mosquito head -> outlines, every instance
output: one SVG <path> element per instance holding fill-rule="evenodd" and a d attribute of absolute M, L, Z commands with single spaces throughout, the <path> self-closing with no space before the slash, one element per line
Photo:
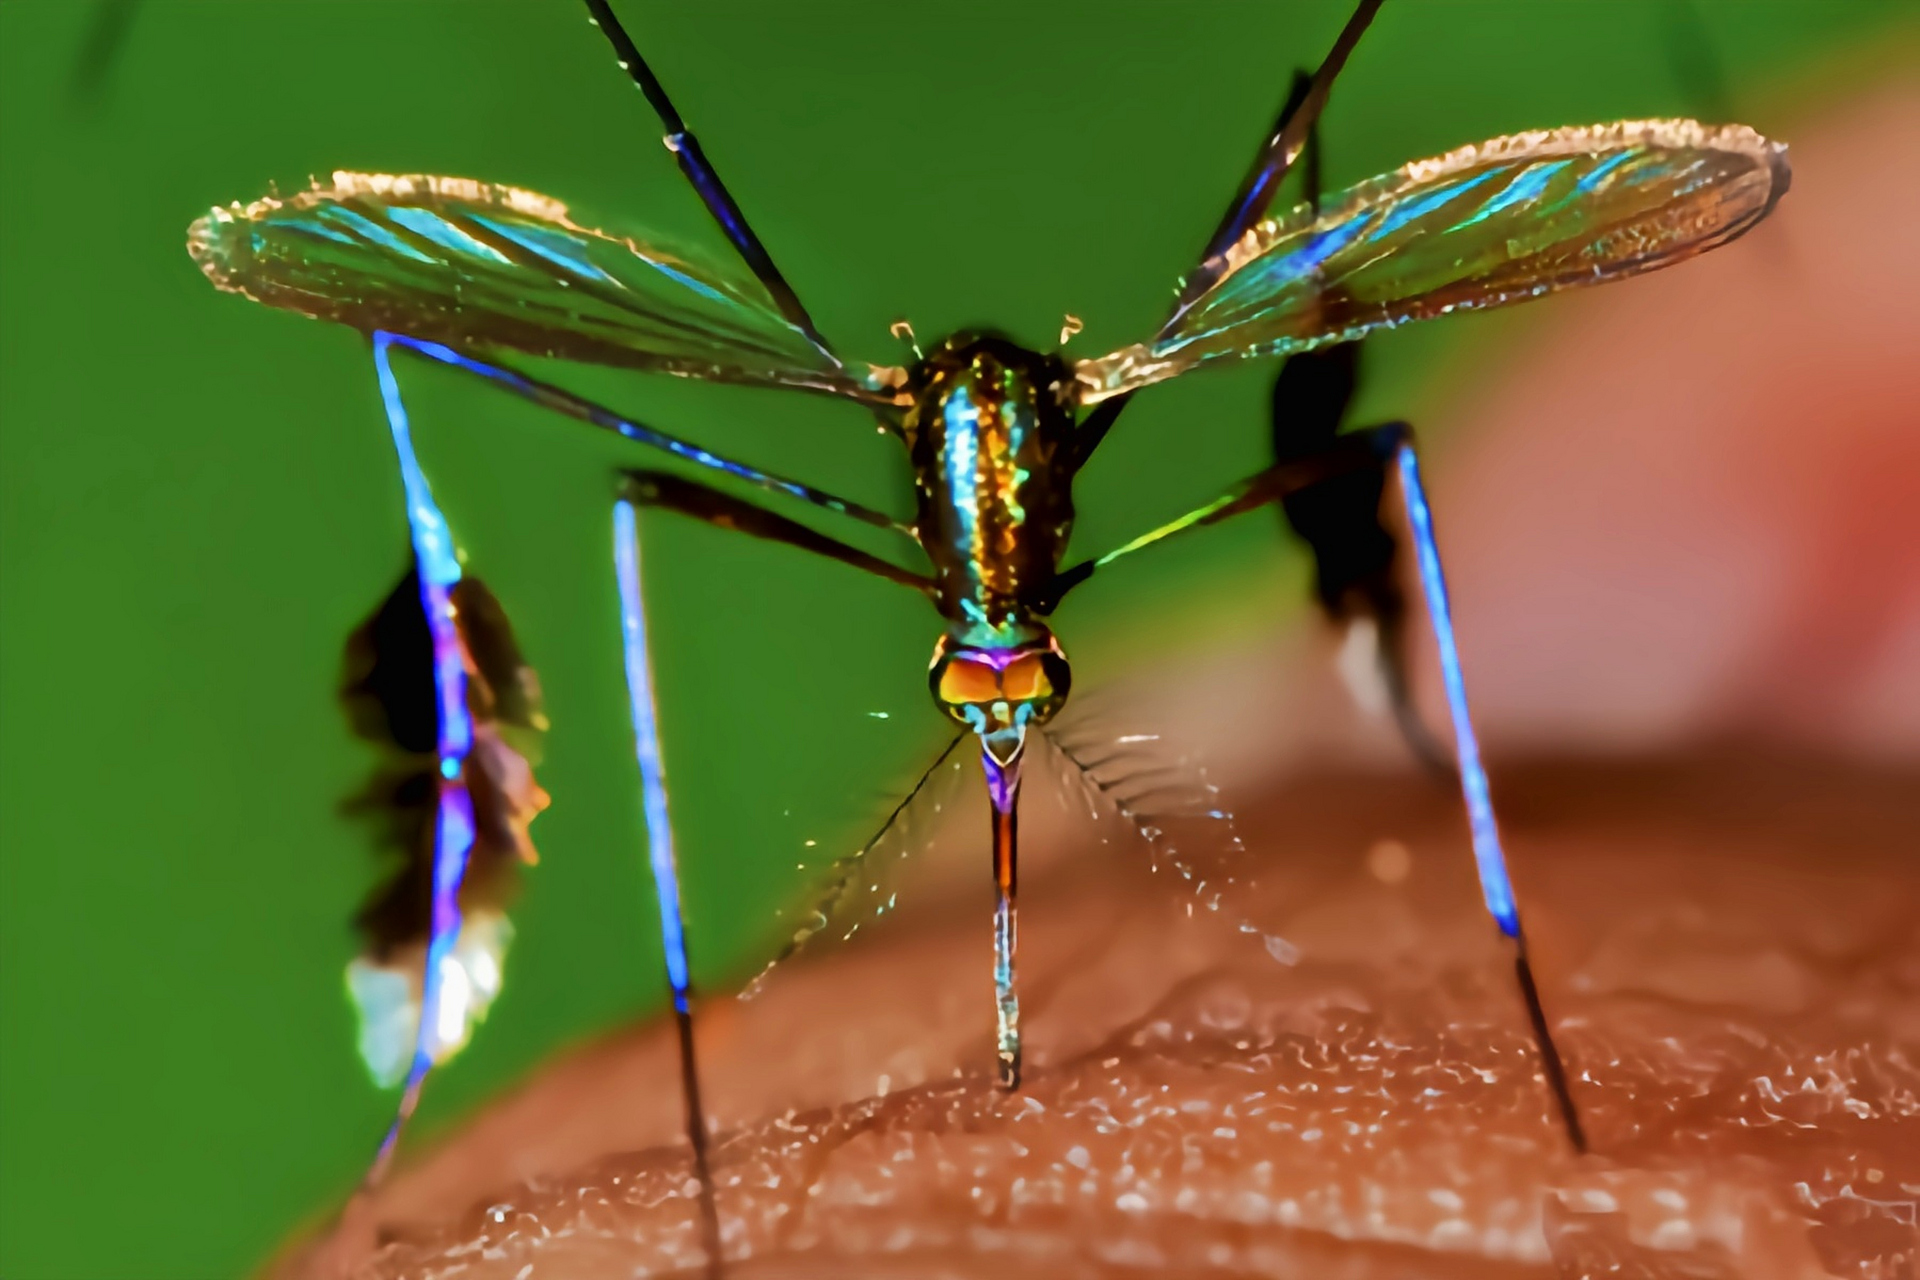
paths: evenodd
<path fill-rule="evenodd" d="M 1071 676 L 1068 662 L 1055 636 L 1043 629 L 1038 638 L 1014 647 L 974 647 L 944 635 L 935 647 L 929 673 L 929 685 L 937 705 L 946 715 L 976 733 L 987 751 L 1004 766 L 1013 763 L 1020 755 L 1028 727 L 1046 723 L 1060 710 L 1070 690 Z"/>

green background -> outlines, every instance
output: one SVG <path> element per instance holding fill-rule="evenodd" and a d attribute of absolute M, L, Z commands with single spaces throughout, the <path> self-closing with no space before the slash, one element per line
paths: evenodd
<path fill-rule="evenodd" d="M 364 832 L 336 812 L 373 763 L 334 704 L 342 637 L 390 587 L 407 554 L 396 481 L 362 339 L 213 292 L 183 252 L 186 223 L 205 208 L 342 167 L 486 177 L 627 215 L 681 241 L 724 249 L 658 143 L 655 124 L 574 5 L 522 3 L 143 3 L 105 85 L 88 97 L 70 83 L 90 5 L 9 0 L 0 5 L 0 483 L 0 859 L 0 1276 L 220 1277 L 238 1273 L 359 1173 L 391 1104 L 361 1074 L 341 985 L 350 913 L 373 873 Z M 624 5 L 631 28 L 824 330 L 854 357 L 901 360 L 887 324 L 909 316 L 924 339 L 982 321 L 1049 345 L 1068 310 L 1086 319 L 1072 351 L 1092 355 L 1147 335 L 1270 120 L 1294 65 L 1316 61 L 1345 15 L 1346 3 L 959 4 Z M 915 596 L 782 549 L 656 516 L 648 525 L 649 587 L 698 978 L 735 981 L 772 945 L 774 911 L 799 893 L 808 839 L 827 851 L 853 840 L 942 735 L 922 683 L 936 620 Z M 405 370 L 417 439 L 471 564 L 502 597 L 545 681 L 555 728 L 542 778 L 552 793 L 503 999 L 471 1051 L 435 1079 L 420 1127 L 431 1132 L 557 1047 L 661 1004 L 657 931 L 647 896 L 607 556 L 609 469 L 642 455 L 440 371 Z M 1532 126 L 1731 109 L 1766 132 L 1797 119 L 1811 67 L 1833 68 L 1914 10 L 1900 3 L 1580 3 L 1403 3 L 1389 5 L 1342 81 L 1325 127 L 1333 186 L 1473 139 Z M 1296 605 L 1304 575 L 1267 520 L 1212 531 L 1093 583 L 1058 617 L 1082 684 L 1204 633 L 1271 626 Z M 1194 505 L 1262 463 L 1265 370 L 1187 379 L 1144 397 L 1081 484 L 1081 546 L 1100 549 Z M 657 426 L 903 512 L 904 461 L 853 407 L 796 396 L 587 372 L 572 381 Z M 1376 342 L 1363 413 L 1417 416 L 1444 363 L 1505 321 L 1470 318 Z"/>

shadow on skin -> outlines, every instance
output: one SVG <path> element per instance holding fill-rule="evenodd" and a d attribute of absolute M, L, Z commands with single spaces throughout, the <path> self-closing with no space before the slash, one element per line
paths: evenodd
<path fill-rule="evenodd" d="M 1132 850 L 1111 848 L 1032 865 L 1023 892 L 1021 964 L 1031 1072 L 1017 1096 L 992 1086 L 986 876 L 841 952 L 793 965 L 755 1002 L 709 1001 L 701 1034 L 719 1141 L 720 1201 L 734 1276 L 1189 1276 L 1754 1278 L 1914 1276 L 1920 1250 L 1920 566 L 1910 520 L 1920 505 L 1920 369 L 1913 360 L 1920 223 L 1859 213 L 1920 207 L 1920 119 L 1911 81 L 1861 98 L 1822 128 L 1793 131 L 1797 188 L 1774 221 L 1731 249 L 1678 271 L 1543 311 L 1518 370 L 1453 405 L 1464 445 L 1434 467 L 1435 502 L 1535 963 L 1596 1154 L 1576 1161 L 1555 1124 L 1503 948 L 1480 907 L 1458 801 L 1422 780 L 1374 767 L 1391 742 L 1310 732 L 1326 669 L 1260 651 L 1195 676 L 1194 714 L 1216 758 L 1260 762 L 1230 786 L 1258 875 L 1232 902 L 1298 953 L 1285 965 Z M 669 1033 L 648 1026 L 566 1055 L 406 1167 L 346 1225 L 354 1276 L 520 1280 L 664 1274 L 701 1266 Z M 275 1274 L 314 1274 L 296 1248 Z"/>

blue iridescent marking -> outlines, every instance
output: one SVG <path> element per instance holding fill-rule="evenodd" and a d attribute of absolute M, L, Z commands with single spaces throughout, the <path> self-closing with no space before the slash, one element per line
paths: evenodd
<path fill-rule="evenodd" d="M 660 747 L 648 649 L 635 508 L 622 499 L 614 507 L 614 554 L 620 599 L 624 653 L 637 760 L 641 777 L 649 860 L 661 924 L 667 971 L 677 1010 L 686 1011 L 690 976 L 662 753 Z"/>
<path fill-rule="evenodd" d="M 356 248 L 362 247 L 362 241 L 341 230 L 328 226 L 318 218 L 288 223 L 290 229 Z M 266 238 L 261 230 L 256 229 L 251 236 L 251 245 L 256 254 L 264 249 Z"/>
<path fill-rule="evenodd" d="M 1225 252 L 1236 240 L 1232 233 L 1233 228 L 1248 226 L 1249 213 L 1258 203 L 1265 199 L 1267 191 L 1271 185 L 1270 173 L 1263 172 L 1245 199 L 1233 209 L 1230 223 L 1223 227 L 1224 234 L 1221 240 L 1208 246 L 1202 258 L 1203 263 Z"/>
<path fill-rule="evenodd" d="M 1321 263 L 1349 245 L 1359 234 L 1364 224 L 1363 218 L 1353 217 L 1344 223 L 1320 232 L 1301 250 L 1281 261 L 1293 264 L 1291 274 L 1303 275 L 1312 270 L 1317 270 Z"/>
<path fill-rule="evenodd" d="M 1613 156 L 1609 157 L 1580 179 L 1576 185 L 1577 194 L 1584 195 L 1592 195 L 1613 171 L 1635 159 L 1640 153 L 1628 150 L 1624 150 Z"/>
<path fill-rule="evenodd" d="M 711 286 L 655 259 L 642 257 L 642 261 L 676 282 L 714 301 L 727 305 L 737 305 L 736 301 L 728 297 Z"/>
<path fill-rule="evenodd" d="M 1549 182 L 1572 163 L 1570 158 L 1523 168 L 1503 190 L 1486 203 L 1478 212 L 1446 229 L 1450 233 L 1474 225 L 1516 204 L 1535 199 L 1543 192 Z"/>
<path fill-rule="evenodd" d="M 1496 169 L 1456 182 L 1444 184 L 1425 196 L 1389 207 L 1378 228 L 1369 235 L 1368 240 L 1377 240 L 1398 231 L 1408 223 L 1437 209 L 1499 176 L 1500 171 Z"/>
<path fill-rule="evenodd" d="M 1475 856 L 1487 908 L 1507 937 L 1519 937 L 1517 910 L 1503 854 L 1485 772 L 1471 721 L 1450 611 L 1449 598 L 1434 537 L 1431 516 L 1412 445 L 1403 443 L 1396 451 L 1404 501 L 1415 544 L 1419 570 L 1437 646 L 1456 742 L 1457 761 Z"/>
<path fill-rule="evenodd" d="M 1620 185 L 1630 187 L 1643 185 L 1650 181 L 1663 178 L 1675 180 L 1677 194 L 1685 194 L 1711 184 L 1716 177 L 1703 158 L 1695 158 L 1676 165 L 1671 157 L 1659 158 L 1637 153 L 1631 153 L 1635 163 L 1632 169 L 1620 177 Z M 1700 175 L 1701 182 L 1683 183 L 1678 181 L 1682 176 L 1690 173 Z"/>
<path fill-rule="evenodd" d="M 422 252 L 399 237 L 387 228 L 343 205 L 334 204 L 317 207 L 314 212 L 317 219 L 342 224 L 370 243 L 419 262 L 438 266 L 438 260 Z"/>
<path fill-rule="evenodd" d="M 1271 296 L 1287 284 L 1306 278 L 1319 270 L 1325 261 L 1351 244 L 1365 227 L 1367 219 L 1360 215 L 1315 234 L 1305 245 L 1272 261 L 1260 264 L 1255 270 L 1238 272 L 1228 278 L 1223 289 L 1209 302 L 1211 307 L 1246 293 L 1260 294 L 1263 305 L 1271 303 Z"/>
<path fill-rule="evenodd" d="M 436 504 L 412 447 L 407 413 L 389 360 L 393 336 L 379 331 L 373 335 L 374 361 L 402 477 L 408 521 L 420 587 L 420 600 L 431 640 L 436 709 L 436 748 L 443 780 L 438 789 L 434 833 L 430 931 L 423 975 L 419 1026 L 406 1086 L 411 1095 L 432 1067 L 440 1016 L 441 972 L 461 925 L 458 899 L 475 833 L 471 796 L 460 775 L 473 743 L 474 728 L 468 708 L 464 652 L 449 593 L 462 576 L 446 520 Z M 381 1150 L 390 1151 L 411 1105 L 404 1103 Z"/>
<path fill-rule="evenodd" d="M 504 265 L 511 265 L 511 261 L 495 249 L 467 233 L 432 211 L 410 206 L 394 206 L 388 210 L 388 216 L 394 222 L 438 245 L 460 255 L 478 257 Z"/>
<path fill-rule="evenodd" d="M 980 409 L 972 401 L 967 387 L 961 384 L 948 396 L 943 406 L 945 487 L 952 498 L 952 506 L 958 537 L 970 548 L 977 539 L 979 514 L 976 474 L 980 466 Z"/>
<path fill-rule="evenodd" d="M 1162 331 L 1175 329 L 1196 307 L 1223 317 L 1220 323 L 1190 333 L 1156 339 L 1150 349 L 1156 357 L 1169 355 L 1191 344 L 1212 337 L 1244 319 L 1231 308 L 1237 300 L 1250 294 L 1262 309 L 1273 306 L 1283 289 L 1290 283 L 1307 278 L 1318 272 L 1325 261 L 1350 245 L 1367 226 L 1367 215 L 1363 213 L 1316 233 L 1305 245 L 1259 267 L 1230 274 L 1192 305 L 1176 313 Z"/>
<path fill-rule="evenodd" d="M 1622 151 L 1618 157 L 1612 157 L 1558 200 L 1540 210 L 1540 216 L 1544 218 L 1563 211 L 1578 201 L 1593 194 L 1597 187 L 1588 184 L 1604 171 L 1609 172 L 1623 164 L 1649 161 L 1653 159 L 1644 152 L 1636 150 Z M 1618 177 L 1618 186 L 1629 188 L 1640 185 L 1655 177 L 1683 173 L 1687 169 L 1675 169 L 1669 163 L 1639 163 Z M 1680 198 L 1692 189 L 1684 185 L 1677 185 L 1669 198 Z M 1699 168 L 1699 161 L 1690 163 L 1686 168 Z"/>
<path fill-rule="evenodd" d="M 574 255 L 579 245 L 565 236 L 542 228 L 504 223 L 477 213 L 468 213 L 472 221 L 534 254 L 547 262 L 581 278 L 609 284 L 620 284 L 617 279 L 587 259 Z"/>
<path fill-rule="evenodd" d="M 697 143 L 683 131 L 668 136 L 665 141 L 691 180 L 702 202 L 721 225 L 727 237 L 744 259 L 751 265 L 766 255 L 733 209 L 730 197 L 697 149 Z"/>

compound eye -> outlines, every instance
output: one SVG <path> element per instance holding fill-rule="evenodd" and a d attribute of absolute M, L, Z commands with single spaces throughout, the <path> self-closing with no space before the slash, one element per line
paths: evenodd
<path fill-rule="evenodd" d="M 1001 674 L 1001 685 L 1007 700 L 1017 702 L 1031 701 L 1052 697 L 1054 689 L 1041 654 L 1035 653 L 1020 657 L 1007 666 Z"/>
<path fill-rule="evenodd" d="M 1044 652 L 1038 655 L 1049 686 L 1049 695 L 1063 700 L 1069 695 L 1072 685 L 1071 669 L 1066 657 L 1056 649 Z"/>
<path fill-rule="evenodd" d="M 937 688 L 938 697 L 944 703 L 951 705 L 992 702 L 1002 697 L 997 671 L 989 665 L 972 661 L 964 657 L 954 657 L 948 661 L 941 673 Z"/>

